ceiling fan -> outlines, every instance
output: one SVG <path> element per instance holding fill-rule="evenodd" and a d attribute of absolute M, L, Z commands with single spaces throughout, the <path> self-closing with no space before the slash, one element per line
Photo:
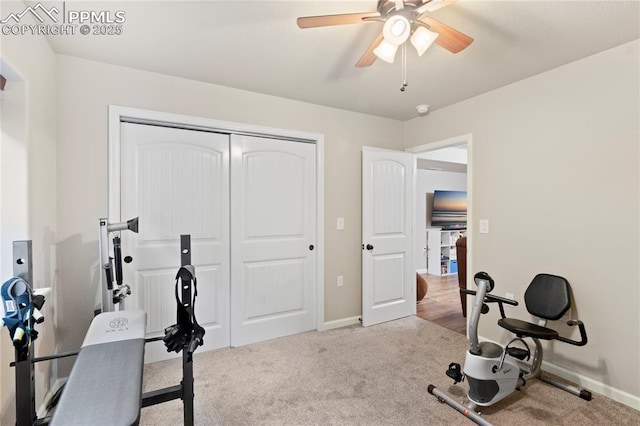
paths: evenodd
<path fill-rule="evenodd" d="M 392 64 L 398 47 L 410 39 L 411 44 L 415 47 L 419 56 L 423 54 L 433 42 L 453 53 L 457 53 L 469 46 L 474 40 L 470 37 L 430 17 L 428 13 L 446 6 L 456 0 L 403 0 L 396 1 L 378 0 L 377 12 L 356 13 L 299 17 L 296 22 L 301 29 L 328 26 L 374 22 L 384 22 L 383 30 L 369 47 L 357 63 L 355 67 L 366 67 L 372 65 L 378 57 Z"/>

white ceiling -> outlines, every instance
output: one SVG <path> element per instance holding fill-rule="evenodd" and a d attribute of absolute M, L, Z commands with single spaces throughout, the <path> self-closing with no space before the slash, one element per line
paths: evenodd
<path fill-rule="evenodd" d="M 430 104 L 432 111 L 624 43 L 640 37 L 640 1 L 507 1 L 463 0 L 434 12 L 432 17 L 476 39 L 469 48 L 455 55 L 434 44 L 421 58 L 411 48 L 407 55 L 409 85 L 405 93 L 398 90 L 402 81 L 400 63 L 388 64 L 379 60 L 370 68 L 358 69 L 354 65 L 381 29 L 381 22 L 301 30 L 296 26 L 298 16 L 376 11 L 376 1 L 185 1 L 180 1 L 88 2 L 66 1 L 66 9 L 125 11 L 124 34 L 117 36 L 80 35 L 48 37 L 52 48 L 59 53 L 333 107 L 402 120 L 417 117 L 416 104 Z"/>

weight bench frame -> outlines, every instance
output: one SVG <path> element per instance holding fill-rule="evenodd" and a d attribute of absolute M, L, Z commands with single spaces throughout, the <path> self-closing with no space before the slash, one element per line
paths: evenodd
<path fill-rule="evenodd" d="M 20 359 L 16 348 L 16 360 L 9 365 L 15 368 L 16 425 L 17 426 L 33 426 L 48 425 L 52 417 L 38 418 L 35 406 L 35 380 L 34 363 L 79 355 L 79 351 L 72 351 L 41 357 L 33 357 L 35 346 L 33 341 L 31 343 L 26 359 Z M 194 425 L 194 393 L 193 358 L 184 347 L 182 353 L 182 364 L 183 376 L 180 384 L 157 390 L 145 392 L 141 395 L 141 408 L 177 399 L 183 399 L 184 425 L 189 426 Z M 32 241 L 13 241 L 13 268 L 14 276 L 22 278 L 30 285 L 33 276 L 32 261 Z M 191 250 L 190 235 L 181 235 L 181 266 L 191 265 Z M 192 301 L 192 284 L 190 280 L 187 285 L 183 281 L 182 290 L 182 301 Z M 145 343 L 160 341 L 163 337 L 145 338 Z M 193 308 L 189 303 L 184 305 L 192 316 Z"/>

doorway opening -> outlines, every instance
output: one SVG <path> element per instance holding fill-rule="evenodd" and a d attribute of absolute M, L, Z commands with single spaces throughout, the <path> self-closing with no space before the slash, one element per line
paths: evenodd
<path fill-rule="evenodd" d="M 416 316 L 462 334 L 466 334 L 466 320 L 459 290 L 460 286 L 466 286 L 464 271 L 470 270 L 466 249 L 459 253 L 465 259 L 460 259 L 456 245 L 458 238 L 471 236 L 472 222 L 471 201 L 472 197 L 471 152 L 472 138 L 470 134 L 409 149 L 414 155 L 416 171 L 415 198 L 416 221 L 414 226 L 415 256 L 416 273 L 427 280 L 427 291 L 425 297 L 417 302 Z M 432 221 L 435 191 L 447 191 L 466 192 L 467 216 L 465 225 L 459 225 L 449 230 Z M 467 251 L 471 242 L 467 237 Z M 459 274 L 463 277 L 460 281 Z"/>

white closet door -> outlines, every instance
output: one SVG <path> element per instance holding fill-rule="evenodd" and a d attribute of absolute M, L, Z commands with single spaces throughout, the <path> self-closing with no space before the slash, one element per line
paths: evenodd
<path fill-rule="evenodd" d="M 232 319 L 231 344 L 235 346 L 315 329 L 316 214 L 316 152 L 313 144 L 257 137 L 233 135 L 231 139 L 231 199 Z"/>
<path fill-rule="evenodd" d="M 143 308 L 147 313 L 147 336 L 164 336 L 164 328 L 176 322 L 176 304 L 174 296 L 175 275 L 180 265 L 180 234 L 191 234 L 192 262 L 196 269 L 198 292 L 195 308 L 198 321 L 206 330 L 202 351 L 229 346 L 229 316 L 229 135 L 139 124 L 121 123 L 121 218 L 125 220 L 139 216 L 139 233 L 123 232 L 123 255 L 133 256 L 133 262 L 125 266 L 125 282 L 132 285 L 132 295 L 126 299 L 126 308 Z M 148 363 L 177 355 L 167 353 L 162 341 L 147 344 L 145 358 Z"/>

